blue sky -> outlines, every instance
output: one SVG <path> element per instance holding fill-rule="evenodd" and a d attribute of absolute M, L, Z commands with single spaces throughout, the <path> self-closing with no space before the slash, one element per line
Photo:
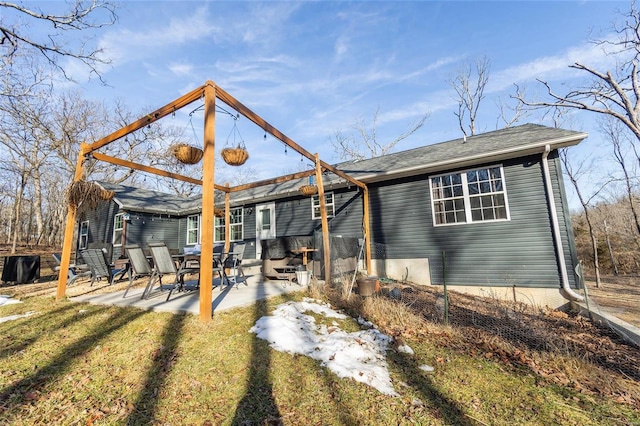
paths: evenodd
<path fill-rule="evenodd" d="M 210 79 L 312 153 L 317 151 L 326 162 L 338 162 L 330 142 L 336 130 L 347 131 L 358 118 L 369 122 L 379 107 L 378 140 L 385 144 L 426 112 L 430 115 L 423 127 L 397 147 L 396 151 L 462 137 L 457 121 L 455 95 L 448 82 L 464 64 L 484 55 L 491 61 L 490 78 L 477 127 L 478 133 L 502 127 L 498 119 L 498 101 L 508 102 L 514 83 L 527 86 L 527 93 L 536 93 L 535 78 L 545 79 L 556 85 L 575 83 L 580 76 L 567 67 L 576 60 L 591 65 L 607 66 L 600 50 L 588 42 L 589 37 L 606 35 L 617 17 L 616 10 L 628 11 L 630 2 L 561 1 L 393 2 L 261 2 L 139 1 L 120 3 L 118 24 L 100 30 L 97 40 L 114 62 L 102 72 L 109 86 L 101 86 L 97 80 L 87 81 L 82 70 L 72 70 L 87 97 L 108 101 L 122 98 L 132 111 L 155 110 Z M 299 170 L 301 157 L 270 138 L 264 142 L 262 132 L 242 117 L 237 124 L 252 157 L 246 165 L 256 170 L 259 179 Z M 592 124 L 595 117 L 584 112 L 575 116 L 575 130 L 589 131 L 592 136 L 573 152 L 577 158 L 594 151 L 601 143 Z M 217 147 L 223 147 L 232 119 L 218 118 Z M 186 124 L 187 109 L 174 119 L 178 127 Z M 539 122 L 536 116 L 524 121 Z"/>

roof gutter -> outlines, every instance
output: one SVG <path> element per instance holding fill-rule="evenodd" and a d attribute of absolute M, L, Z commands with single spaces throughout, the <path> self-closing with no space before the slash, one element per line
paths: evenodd
<path fill-rule="evenodd" d="M 569 300 L 576 301 L 584 301 L 584 297 L 581 295 L 575 292 L 570 288 L 563 247 L 561 237 L 556 207 L 554 200 L 553 191 L 548 162 L 548 156 L 551 149 L 550 144 L 546 144 L 542 157 L 542 163 L 547 196 L 548 203 L 551 216 L 552 225 L 560 269 L 563 289 L 566 293 Z"/>

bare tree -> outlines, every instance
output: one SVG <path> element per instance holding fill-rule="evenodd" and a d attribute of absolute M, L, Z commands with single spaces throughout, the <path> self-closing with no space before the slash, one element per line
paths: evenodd
<path fill-rule="evenodd" d="M 638 66 L 640 58 L 640 17 L 634 1 L 629 12 L 622 15 L 622 22 L 614 26 L 615 33 L 617 38 L 609 40 L 595 40 L 591 42 L 601 47 L 606 54 L 614 59 L 615 66 L 614 70 L 599 70 L 589 65 L 577 62 L 568 67 L 585 73 L 587 80 L 585 85 L 579 85 L 565 93 L 557 93 L 546 80 L 537 79 L 545 88 L 548 100 L 536 101 L 528 99 L 517 84 L 514 97 L 527 106 L 533 108 L 556 108 L 582 110 L 613 117 L 624 125 L 635 135 L 637 144 L 640 140 L 640 82 Z"/>
<path fill-rule="evenodd" d="M 635 170 L 634 164 L 638 164 L 640 160 L 633 144 L 626 136 L 622 123 L 620 121 L 611 119 L 606 119 L 599 122 L 601 130 L 611 144 L 613 149 L 613 156 L 622 173 L 621 178 L 612 177 L 612 180 L 621 181 L 625 188 L 625 193 L 634 219 L 637 236 L 640 237 L 640 217 L 635 194 L 638 182 L 638 177 Z M 630 162 L 627 159 L 627 144 L 635 155 L 634 161 Z"/>
<path fill-rule="evenodd" d="M 373 116 L 371 126 L 368 126 L 363 118 L 358 119 L 351 127 L 354 133 L 346 133 L 341 130 L 336 130 L 331 141 L 333 147 L 336 153 L 341 160 L 361 160 L 381 156 L 391 152 L 396 145 L 419 130 L 424 124 L 430 114 L 425 114 L 408 126 L 404 132 L 386 144 L 378 140 L 377 129 L 380 112 L 378 107 Z"/>
<path fill-rule="evenodd" d="M 51 151 L 44 136 L 43 130 L 39 123 L 40 118 L 48 115 L 48 101 L 50 97 L 50 91 L 40 91 L 37 96 L 14 98 L 7 99 L 1 104 L 0 127 L 0 143 L 4 146 L 6 154 L 10 157 L 14 174 L 18 183 L 15 192 L 14 214 L 12 219 L 13 225 L 13 253 L 21 236 L 18 231 L 22 215 L 22 205 L 28 186 L 31 191 L 30 210 L 26 217 L 35 220 L 37 228 L 36 235 L 42 235 L 43 225 L 43 219 L 41 206 L 42 196 L 42 189 L 40 183 L 40 178 Z M 30 226 L 26 234 L 31 235 Z"/>
<path fill-rule="evenodd" d="M 509 128 L 513 126 L 529 115 L 530 113 L 521 102 L 517 101 L 513 105 L 503 99 L 499 98 L 496 103 L 499 113 L 496 123 L 496 129 L 502 128 Z M 500 127 L 500 123 L 504 124 Z M 524 88 L 522 90 L 524 94 Z"/>
<path fill-rule="evenodd" d="M 573 186 L 582 207 L 592 247 L 592 252 L 595 276 L 596 280 L 596 287 L 600 287 L 601 283 L 599 257 L 598 256 L 598 244 L 595 226 L 591 217 L 592 201 L 597 198 L 606 185 L 606 183 L 596 188 L 590 196 L 585 196 L 581 190 L 581 186 L 579 182 L 583 177 L 587 176 L 592 168 L 586 161 L 581 162 L 577 167 L 574 167 L 567 154 L 567 148 L 560 150 L 559 154 L 564 167 L 565 172 Z"/>
<path fill-rule="evenodd" d="M 455 114 L 458 119 L 459 126 L 465 137 L 476 135 L 476 120 L 480 105 L 485 97 L 484 92 L 489 79 L 490 67 L 490 60 L 485 56 L 474 59 L 473 64 L 469 63 L 465 64 L 449 82 L 451 86 L 455 91 L 457 95 L 458 110 Z"/>
<path fill-rule="evenodd" d="M 111 63 L 103 55 L 103 49 L 91 47 L 89 38 L 80 39 L 75 33 L 111 25 L 116 23 L 115 4 L 96 0 L 76 0 L 66 4 L 70 7 L 62 13 L 49 13 L 36 6 L 30 7 L 22 3 L 0 2 L 0 9 L 3 17 L 0 21 L 0 50 L 4 59 L 2 63 L 2 67 L 11 67 L 21 58 L 26 56 L 23 51 L 34 51 L 41 55 L 52 67 L 62 73 L 66 79 L 70 79 L 60 62 L 63 57 L 79 61 L 90 69 L 91 74 L 101 75 L 99 67 Z M 30 31 L 30 27 L 40 25 L 50 28 L 41 36 L 36 36 L 37 32 Z M 52 9 L 58 9 L 57 5 L 49 3 Z"/>

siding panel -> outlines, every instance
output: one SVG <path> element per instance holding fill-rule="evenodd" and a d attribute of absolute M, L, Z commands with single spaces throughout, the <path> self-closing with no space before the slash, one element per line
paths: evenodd
<path fill-rule="evenodd" d="M 312 219 L 312 204 L 311 197 L 293 197 L 276 201 L 276 228 L 277 236 L 309 236 L 322 231 L 321 219 Z M 361 237 L 362 233 L 362 215 L 363 209 L 362 194 L 355 189 L 328 191 L 334 193 L 335 216 L 328 219 L 329 230 L 331 234 Z"/>
<path fill-rule="evenodd" d="M 471 285 L 560 287 L 560 280 L 549 211 L 547 205 L 541 161 L 539 155 L 503 163 L 506 187 L 510 213 L 510 221 L 465 224 L 433 227 L 428 175 L 381 183 L 371 188 L 371 199 L 372 231 L 374 244 L 372 254 L 374 258 L 400 259 L 405 258 L 428 258 L 431 269 L 431 281 L 435 284 L 441 284 L 443 275 L 442 260 L 444 252 L 446 259 L 446 275 L 448 284 Z M 557 176 L 557 162 L 551 158 L 552 177 L 564 246 L 569 247 L 566 223 Z M 566 249 L 565 255 L 570 272 L 574 264 L 570 251 Z"/>

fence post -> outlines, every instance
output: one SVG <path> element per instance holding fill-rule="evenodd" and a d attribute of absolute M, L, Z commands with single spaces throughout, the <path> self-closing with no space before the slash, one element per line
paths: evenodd
<path fill-rule="evenodd" d="M 442 252 L 442 274 L 443 278 L 444 296 L 444 324 L 448 326 L 448 296 L 446 280 L 446 255 L 444 249 Z"/>

